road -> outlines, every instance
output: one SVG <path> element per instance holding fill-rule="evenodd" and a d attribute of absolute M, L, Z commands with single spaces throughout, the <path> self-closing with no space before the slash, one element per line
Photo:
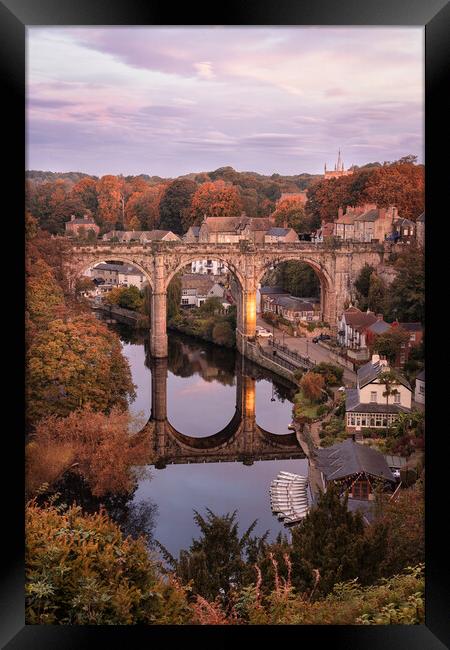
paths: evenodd
<path fill-rule="evenodd" d="M 305 357 L 309 357 L 313 361 L 317 363 L 323 362 L 332 363 L 338 366 L 337 362 L 331 359 L 329 350 L 322 347 L 318 344 L 313 343 L 312 340 L 305 337 L 293 337 L 266 323 L 261 317 L 257 316 L 257 324 L 272 333 L 276 342 L 286 345 L 289 349 L 296 352 Z M 343 379 L 346 385 L 356 385 L 356 373 L 342 366 L 344 370 Z M 267 338 L 259 337 L 259 342 L 263 345 L 268 345 Z"/>

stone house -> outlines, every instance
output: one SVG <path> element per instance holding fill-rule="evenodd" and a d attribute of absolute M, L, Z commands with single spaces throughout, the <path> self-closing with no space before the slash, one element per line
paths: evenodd
<path fill-rule="evenodd" d="M 105 285 L 116 286 L 126 286 L 124 287 L 135 286 L 141 290 L 146 282 L 146 279 L 143 273 L 133 266 L 126 264 L 102 263 L 91 269 L 91 275 L 92 279 L 97 280 L 101 279 L 104 280 Z"/>
<path fill-rule="evenodd" d="M 396 367 L 401 367 L 408 361 L 411 350 L 415 347 L 421 344 L 423 337 L 423 328 L 420 322 L 401 323 L 394 321 L 391 326 L 393 328 L 400 328 L 409 334 L 409 340 L 401 344 L 401 348 L 399 353 L 395 362 Z"/>
<path fill-rule="evenodd" d="M 181 280 L 182 290 L 181 301 L 181 305 L 185 307 L 192 306 L 198 307 L 205 302 L 208 298 L 215 297 L 223 300 L 225 293 L 225 287 L 221 284 L 213 280 L 210 275 L 189 273 L 182 275 Z"/>
<path fill-rule="evenodd" d="M 84 215 L 82 218 L 78 218 L 72 215 L 71 220 L 65 223 L 65 234 L 69 236 L 77 236 L 84 232 L 87 235 L 89 231 L 93 231 L 97 237 L 98 236 L 100 229 L 92 217 L 88 215 Z"/>
<path fill-rule="evenodd" d="M 376 354 L 373 354 L 371 360 L 359 368 L 357 372 L 357 384 L 356 388 L 346 390 L 346 431 L 360 436 L 363 429 L 375 428 L 384 429 L 392 424 L 397 418 L 399 413 L 411 413 L 411 401 L 412 393 L 410 384 L 403 375 L 391 369 L 387 361 Z M 386 390 L 385 384 L 378 378 L 381 374 L 388 371 L 392 372 L 395 378 L 390 387 L 392 393 L 387 396 L 383 394 Z"/>
<path fill-rule="evenodd" d="M 184 242 L 189 243 L 198 243 L 199 239 L 200 231 L 200 226 L 191 226 L 188 230 L 183 236 L 182 238 Z"/>
<path fill-rule="evenodd" d="M 386 238 L 388 239 L 393 238 L 394 241 L 404 243 L 410 243 L 416 240 L 416 224 L 412 221 L 408 219 L 403 218 L 399 218 L 394 220 L 393 225 L 393 231 L 391 235 Z"/>
<path fill-rule="evenodd" d="M 263 311 L 267 311 L 278 315 L 294 323 L 298 323 L 302 321 L 312 322 L 321 320 L 320 309 L 320 305 L 305 301 L 304 300 L 290 295 L 281 294 L 266 294 L 262 296 L 262 303 Z"/>
<path fill-rule="evenodd" d="M 252 241 L 255 243 L 263 243 L 266 232 L 276 225 L 271 217 L 263 218 L 251 218 L 242 213 L 241 217 L 209 217 L 205 218 L 200 227 L 199 237 L 198 241 L 208 243 L 236 243 L 242 240 Z"/>
<path fill-rule="evenodd" d="M 311 232 L 311 241 L 314 243 L 321 243 L 328 238 L 332 237 L 334 234 L 334 222 L 322 222 L 321 227 L 315 231 Z"/>
<path fill-rule="evenodd" d="M 424 247 L 425 243 L 425 212 L 424 212 L 417 218 L 416 225 L 416 234 L 417 242 L 419 246 Z"/>
<path fill-rule="evenodd" d="M 290 242 L 299 241 L 298 235 L 293 228 L 271 227 L 266 233 L 264 237 L 264 243 Z"/>
<path fill-rule="evenodd" d="M 364 312 L 352 306 L 343 312 L 338 324 L 338 343 L 347 349 L 347 355 L 351 358 L 358 360 L 365 360 L 369 358 L 371 347 L 376 336 L 386 332 L 390 329 L 391 325 L 383 320 L 383 314 L 375 314 L 369 311 Z"/>
<path fill-rule="evenodd" d="M 268 310 L 267 303 L 267 298 L 271 297 L 283 295 L 287 296 L 290 294 L 284 290 L 280 287 L 262 286 L 264 287 L 258 287 L 256 294 L 256 298 L 257 314 Z"/>
<path fill-rule="evenodd" d="M 182 241 L 180 237 L 171 231 L 165 230 L 153 230 L 151 231 L 146 231 L 142 232 L 139 238 L 139 241 L 144 244 L 154 241 Z"/>

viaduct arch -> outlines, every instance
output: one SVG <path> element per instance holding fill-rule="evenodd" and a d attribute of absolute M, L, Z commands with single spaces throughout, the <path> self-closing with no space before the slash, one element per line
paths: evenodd
<path fill-rule="evenodd" d="M 340 242 L 331 246 L 326 243 L 299 242 L 256 245 L 248 241 L 231 244 L 169 242 L 133 243 L 115 243 L 102 241 L 94 244 L 73 244 L 65 253 L 64 266 L 70 285 L 74 290 L 76 278 L 91 266 L 106 260 L 116 260 L 131 264 L 142 271 L 152 289 L 150 340 L 151 355 L 156 358 L 167 357 L 166 298 L 168 285 L 175 274 L 191 261 L 198 259 L 215 259 L 222 260 L 238 280 L 240 291 L 237 309 L 237 348 L 245 356 L 248 342 L 254 340 L 256 324 L 256 290 L 259 282 L 268 268 L 286 261 L 298 261 L 308 263 L 318 274 L 321 284 L 321 304 L 323 319 L 335 326 L 346 301 L 350 299 L 353 282 L 366 262 L 375 267 L 383 263 L 391 248 L 388 243 L 372 243 Z"/>

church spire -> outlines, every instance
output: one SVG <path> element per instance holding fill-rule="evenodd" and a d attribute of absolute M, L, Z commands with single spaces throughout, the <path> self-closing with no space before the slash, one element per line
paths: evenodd
<path fill-rule="evenodd" d="M 338 151 L 338 157 L 336 169 L 338 171 L 343 171 L 343 166 L 341 161 L 340 148 Z"/>

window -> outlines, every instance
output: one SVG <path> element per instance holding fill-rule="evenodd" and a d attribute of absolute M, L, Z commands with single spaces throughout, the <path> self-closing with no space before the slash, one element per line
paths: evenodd
<path fill-rule="evenodd" d="M 410 336 L 410 341 L 414 342 L 416 341 L 416 337 L 415 333 L 412 333 Z"/>
<path fill-rule="evenodd" d="M 368 499 L 369 489 L 369 485 L 367 480 L 359 480 L 354 483 L 352 493 L 354 498 L 364 499 Z"/>
<path fill-rule="evenodd" d="M 371 393 L 370 402 L 373 403 L 377 403 L 377 393 L 378 392 L 374 391 L 372 392 Z"/>
<path fill-rule="evenodd" d="M 396 393 L 395 395 L 394 393 L 394 403 L 396 404 L 400 404 L 401 398 L 400 393 Z"/>
<path fill-rule="evenodd" d="M 182 298 L 181 304 L 184 305 L 190 304 L 189 303 L 189 299 L 187 298 Z"/>
<path fill-rule="evenodd" d="M 420 385 L 419 388 L 419 393 L 423 395 L 425 394 L 425 387 L 422 385 Z"/>

